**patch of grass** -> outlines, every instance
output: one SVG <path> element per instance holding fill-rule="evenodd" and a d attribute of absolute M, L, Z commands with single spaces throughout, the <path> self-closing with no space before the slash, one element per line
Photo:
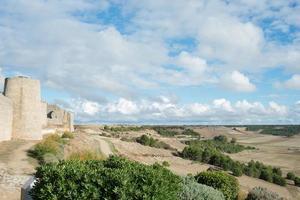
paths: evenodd
<path fill-rule="evenodd" d="M 105 157 L 102 153 L 94 151 L 88 150 L 82 150 L 84 151 L 80 151 L 72 153 L 67 159 L 68 160 L 82 160 L 80 161 L 89 160 L 104 160 L 105 158 Z"/>
<path fill-rule="evenodd" d="M 51 154 L 54 156 L 61 157 L 62 152 L 63 150 L 63 146 L 66 142 L 58 135 L 56 134 L 52 134 L 54 135 L 50 135 L 45 138 L 39 143 L 35 145 L 34 146 L 32 149 L 28 150 L 28 156 L 29 156 L 38 160 L 40 164 L 46 163 L 45 156 L 47 154 Z"/>
<path fill-rule="evenodd" d="M 66 138 L 73 139 L 74 138 L 74 134 L 70 132 L 67 131 L 63 133 L 62 138 Z"/>

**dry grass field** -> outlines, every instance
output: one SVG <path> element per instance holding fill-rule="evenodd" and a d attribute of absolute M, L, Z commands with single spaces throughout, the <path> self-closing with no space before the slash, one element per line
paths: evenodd
<path fill-rule="evenodd" d="M 102 153 L 106 157 L 112 154 L 117 154 L 145 164 L 152 164 L 156 162 L 162 164 L 165 160 L 169 164 L 168 168 L 178 175 L 196 174 L 202 171 L 206 171 L 210 165 L 183 159 L 175 154 L 176 151 L 155 148 L 142 145 L 131 140 L 144 134 L 150 135 L 152 137 L 168 144 L 176 150 L 181 151 L 185 146 L 179 138 L 171 137 L 162 137 L 153 130 L 149 129 L 137 131 L 131 131 L 112 133 L 103 130 L 103 126 L 94 126 L 87 126 L 77 127 L 77 133 L 75 138 L 65 147 L 64 154 L 66 158 L 73 152 L 84 150 L 94 150 Z M 234 130 L 226 127 L 217 126 L 215 127 L 193 127 L 203 138 L 212 138 L 218 135 L 225 135 L 229 138 L 236 138 L 238 143 L 256 147 L 256 150 L 248 150 L 235 154 L 229 154 L 231 158 L 244 162 L 252 160 L 260 161 L 266 164 L 282 168 L 283 172 L 293 171 L 300 176 L 300 136 L 295 136 L 290 138 L 277 136 L 263 135 L 252 132 L 248 132 L 242 129 L 238 130 Z M 0 199 L 18 199 L 20 195 L 20 185 L 27 179 L 29 174 L 33 173 L 36 163 L 29 159 L 25 152 L 37 142 L 35 141 L 10 141 L 0 143 L 0 183 Z M 243 176 L 238 178 L 242 190 L 245 194 L 254 187 L 261 186 L 269 189 L 288 199 L 300 199 L 300 189 L 290 184 L 286 187 L 282 187 L 262 180 L 246 176 Z M 124 137 L 128 140 L 124 142 Z"/>
<path fill-rule="evenodd" d="M 282 137 L 278 136 L 264 135 L 252 132 L 247 132 L 243 130 L 233 130 L 229 128 L 217 126 L 218 127 L 207 127 L 193 128 L 205 138 L 212 138 L 220 134 L 225 135 L 229 138 L 237 138 L 238 143 L 256 147 L 256 150 L 248 150 L 235 154 L 229 154 L 233 159 L 245 162 L 250 161 L 251 159 L 263 162 L 263 163 L 282 168 L 284 173 L 288 171 L 295 171 L 299 176 L 300 168 L 300 153 L 299 151 L 300 137 L 296 136 L 291 138 Z M 106 138 L 113 143 L 119 154 L 133 160 L 146 164 L 152 164 L 156 162 L 161 163 L 166 160 L 171 166 L 167 167 L 175 173 L 180 175 L 195 174 L 208 169 L 210 165 L 189 161 L 174 155 L 169 150 L 159 149 L 142 145 L 134 142 L 130 142 L 122 141 L 117 138 L 110 138 Z M 246 176 L 243 176 L 238 178 L 242 190 L 246 192 L 257 186 L 264 187 L 288 199 L 300 199 L 300 191 L 297 187 L 290 185 L 286 187 L 279 186 L 262 180 Z M 125 134 L 127 138 L 132 138 L 147 134 L 166 143 L 180 151 L 186 146 L 177 139 L 168 137 L 162 137 L 152 130 L 144 130 L 142 131 L 130 131 Z"/>

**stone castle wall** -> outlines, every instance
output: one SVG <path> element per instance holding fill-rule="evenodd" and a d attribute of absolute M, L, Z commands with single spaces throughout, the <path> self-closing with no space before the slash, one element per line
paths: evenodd
<path fill-rule="evenodd" d="M 11 100 L 1 94 L 0 95 L 0 141 L 9 140 L 11 139 L 12 135 L 12 130 L 13 112 L 13 106 Z"/>
<path fill-rule="evenodd" d="M 67 110 L 62 109 L 56 105 L 54 105 L 48 104 L 47 107 L 48 126 L 48 127 L 52 128 L 56 128 L 55 127 L 59 130 L 64 131 L 73 131 L 73 115 L 69 112 L 65 111 Z"/>
<path fill-rule="evenodd" d="M 53 131 L 58 130 L 69 131 L 73 131 L 73 118 L 72 114 L 54 105 L 49 105 L 41 100 L 40 82 L 26 77 L 15 77 L 5 79 L 4 96 L 0 93 L 0 141 L 14 139 L 37 140 L 42 139 L 44 133 L 50 133 L 43 130 Z M 58 116 L 52 119 L 50 114 L 48 113 L 53 110 L 52 116 Z"/>

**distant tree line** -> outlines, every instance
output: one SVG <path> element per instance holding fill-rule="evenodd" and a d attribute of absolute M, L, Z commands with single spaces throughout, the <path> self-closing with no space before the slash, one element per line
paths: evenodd
<path fill-rule="evenodd" d="M 243 149 L 247 149 L 247 147 L 242 146 L 240 147 L 232 143 L 228 143 L 226 138 L 224 136 L 214 137 L 214 140 L 210 141 L 194 141 L 190 142 L 189 146 L 185 147 L 180 154 L 183 158 L 202 162 L 217 166 L 227 171 L 231 171 L 234 176 L 240 176 L 243 174 L 277 184 L 282 186 L 286 186 L 286 180 L 282 176 L 282 172 L 280 168 L 273 167 L 262 164 L 264 163 L 251 161 L 246 164 L 240 163 L 239 161 L 235 161 L 228 156 L 221 152 L 237 152 Z M 225 146 L 226 148 L 222 147 Z"/>
<path fill-rule="evenodd" d="M 272 135 L 285 136 L 289 137 L 300 133 L 300 125 L 246 125 L 242 126 L 247 128 L 245 129 L 248 131 L 260 131 L 261 134 L 268 134 Z"/>
<path fill-rule="evenodd" d="M 193 130 L 194 129 L 187 128 L 183 126 L 174 126 L 176 127 L 170 126 L 155 126 L 151 128 L 156 131 L 159 135 L 169 137 L 173 137 L 177 135 L 187 135 L 196 137 L 200 137 L 200 134 Z"/>
<path fill-rule="evenodd" d="M 141 136 L 137 138 L 136 137 L 136 142 L 137 142 L 143 145 L 157 148 L 161 148 L 171 150 L 176 150 L 173 148 L 168 144 L 162 141 L 157 140 L 159 139 L 154 139 L 153 137 L 145 135 L 143 135 Z"/>
<path fill-rule="evenodd" d="M 231 153 L 236 153 L 240 152 L 244 150 L 252 150 L 256 148 L 254 147 L 241 145 L 236 143 L 236 139 L 234 138 L 232 138 L 230 142 L 228 140 L 226 136 L 222 135 L 212 138 L 214 139 L 212 140 L 199 140 L 187 141 L 186 144 L 191 145 L 197 145 L 202 147 L 215 148 L 220 151 L 222 152 Z"/>

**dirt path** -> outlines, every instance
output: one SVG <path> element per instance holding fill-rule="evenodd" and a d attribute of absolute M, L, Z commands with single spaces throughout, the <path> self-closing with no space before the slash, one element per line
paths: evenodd
<path fill-rule="evenodd" d="M 95 138 L 99 143 L 101 152 L 105 155 L 103 156 L 109 157 L 109 156 L 114 154 L 109 144 L 104 138 L 105 137 L 97 136 Z"/>
<path fill-rule="evenodd" d="M 11 200 L 20 199 L 20 188 L 23 184 L 30 176 L 35 170 L 35 164 L 33 160 L 31 163 L 27 156 L 27 150 L 31 148 L 36 142 L 34 141 L 27 141 L 18 140 L 14 141 L 0 142 L 0 200 Z"/>

